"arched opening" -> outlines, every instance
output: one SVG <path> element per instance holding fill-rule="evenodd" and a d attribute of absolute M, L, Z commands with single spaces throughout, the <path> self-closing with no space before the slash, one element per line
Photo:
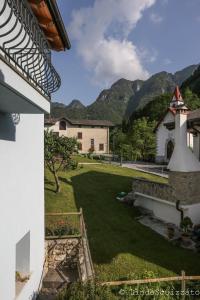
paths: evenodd
<path fill-rule="evenodd" d="M 167 147 L 167 160 L 170 160 L 171 157 L 174 149 L 174 143 L 170 140 L 169 142 L 168 140 Z"/>
<path fill-rule="evenodd" d="M 66 130 L 66 122 L 62 120 L 61 122 L 60 120 L 59 126 L 59 130 Z"/>

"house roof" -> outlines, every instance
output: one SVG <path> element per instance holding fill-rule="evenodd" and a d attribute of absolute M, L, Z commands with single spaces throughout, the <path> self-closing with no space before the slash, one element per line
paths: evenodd
<path fill-rule="evenodd" d="M 188 117 L 188 121 L 200 120 L 200 109 L 199 109 L 189 112 Z"/>
<path fill-rule="evenodd" d="M 29 3 L 33 12 L 37 19 L 39 24 L 45 35 L 52 49 L 58 51 L 62 51 L 66 49 L 70 49 L 71 45 L 61 16 L 56 0 L 28 0 Z"/>
<path fill-rule="evenodd" d="M 200 126 L 200 109 L 196 109 L 198 110 L 190 111 L 188 112 L 187 117 L 188 128 L 193 128 L 194 125 L 196 125 Z M 169 122 L 163 124 L 170 130 L 175 128 L 175 120 L 174 122 Z"/>
<path fill-rule="evenodd" d="M 176 112 L 176 109 L 172 107 L 169 107 L 162 116 L 161 118 L 154 129 L 154 132 L 156 132 L 158 128 L 164 119 L 168 112 L 169 112 L 175 116 Z"/>
<path fill-rule="evenodd" d="M 60 118 L 52 119 L 46 119 L 45 121 L 45 125 L 54 125 L 57 121 L 64 120 L 68 121 L 71 125 L 75 125 L 92 126 L 99 126 L 112 127 L 116 126 L 110 121 L 106 120 L 89 120 L 85 119 L 81 120 L 75 120 L 64 117 Z"/>
<path fill-rule="evenodd" d="M 171 112 L 175 117 L 176 113 L 176 110 L 181 107 L 183 109 L 188 109 L 184 104 L 183 99 L 180 90 L 178 86 L 176 86 L 174 91 L 172 100 L 170 104 L 170 106 L 165 112 L 157 124 L 154 130 L 154 132 L 156 132 L 160 124 L 161 124 L 165 117 L 168 112 Z M 180 104 L 181 101 L 183 104 Z M 170 123 L 172 123 L 171 121 Z"/>

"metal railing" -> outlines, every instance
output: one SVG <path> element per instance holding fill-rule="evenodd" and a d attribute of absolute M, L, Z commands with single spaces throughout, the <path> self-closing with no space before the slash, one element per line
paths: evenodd
<path fill-rule="evenodd" d="M 59 88 L 61 83 L 60 77 L 54 68 L 51 63 L 51 54 L 49 45 L 44 34 L 40 28 L 37 20 L 26 0 L 0 0 L 0 57 L 4 60 L 40 92 L 47 97 L 50 98 L 51 94 Z"/>

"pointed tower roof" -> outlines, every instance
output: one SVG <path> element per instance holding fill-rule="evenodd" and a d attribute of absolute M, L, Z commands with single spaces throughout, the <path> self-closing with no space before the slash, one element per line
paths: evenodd
<path fill-rule="evenodd" d="M 173 97 L 170 104 L 170 107 L 176 108 L 182 105 L 184 105 L 184 101 L 179 88 L 177 85 L 174 91 Z"/>
<path fill-rule="evenodd" d="M 175 86 L 177 87 L 175 88 L 173 97 L 172 101 L 178 101 L 183 102 L 183 99 L 180 91 L 179 86 Z"/>

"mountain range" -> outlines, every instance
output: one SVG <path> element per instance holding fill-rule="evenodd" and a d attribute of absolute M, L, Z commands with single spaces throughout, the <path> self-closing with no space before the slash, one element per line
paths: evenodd
<path fill-rule="evenodd" d="M 120 124 L 124 118 L 128 118 L 136 111 L 142 108 L 157 96 L 167 93 L 172 93 L 175 86 L 177 85 L 181 85 L 195 74 L 195 70 L 200 72 L 198 65 L 191 65 L 173 74 L 164 71 L 156 74 L 145 80 L 138 80 L 132 81 L 125 79 L 120 79 L 116 82 L 108 89 L 103 90 L 92 104 L 85 106 L 77 99 L 73 100 L 69 105 L 65 105 L 58 102 L 52 102 L 51 109 L 51 116 L 55 118 L 65 116 L 74 119 L 103 119 L 109 120 L 117 124 Z"/>

